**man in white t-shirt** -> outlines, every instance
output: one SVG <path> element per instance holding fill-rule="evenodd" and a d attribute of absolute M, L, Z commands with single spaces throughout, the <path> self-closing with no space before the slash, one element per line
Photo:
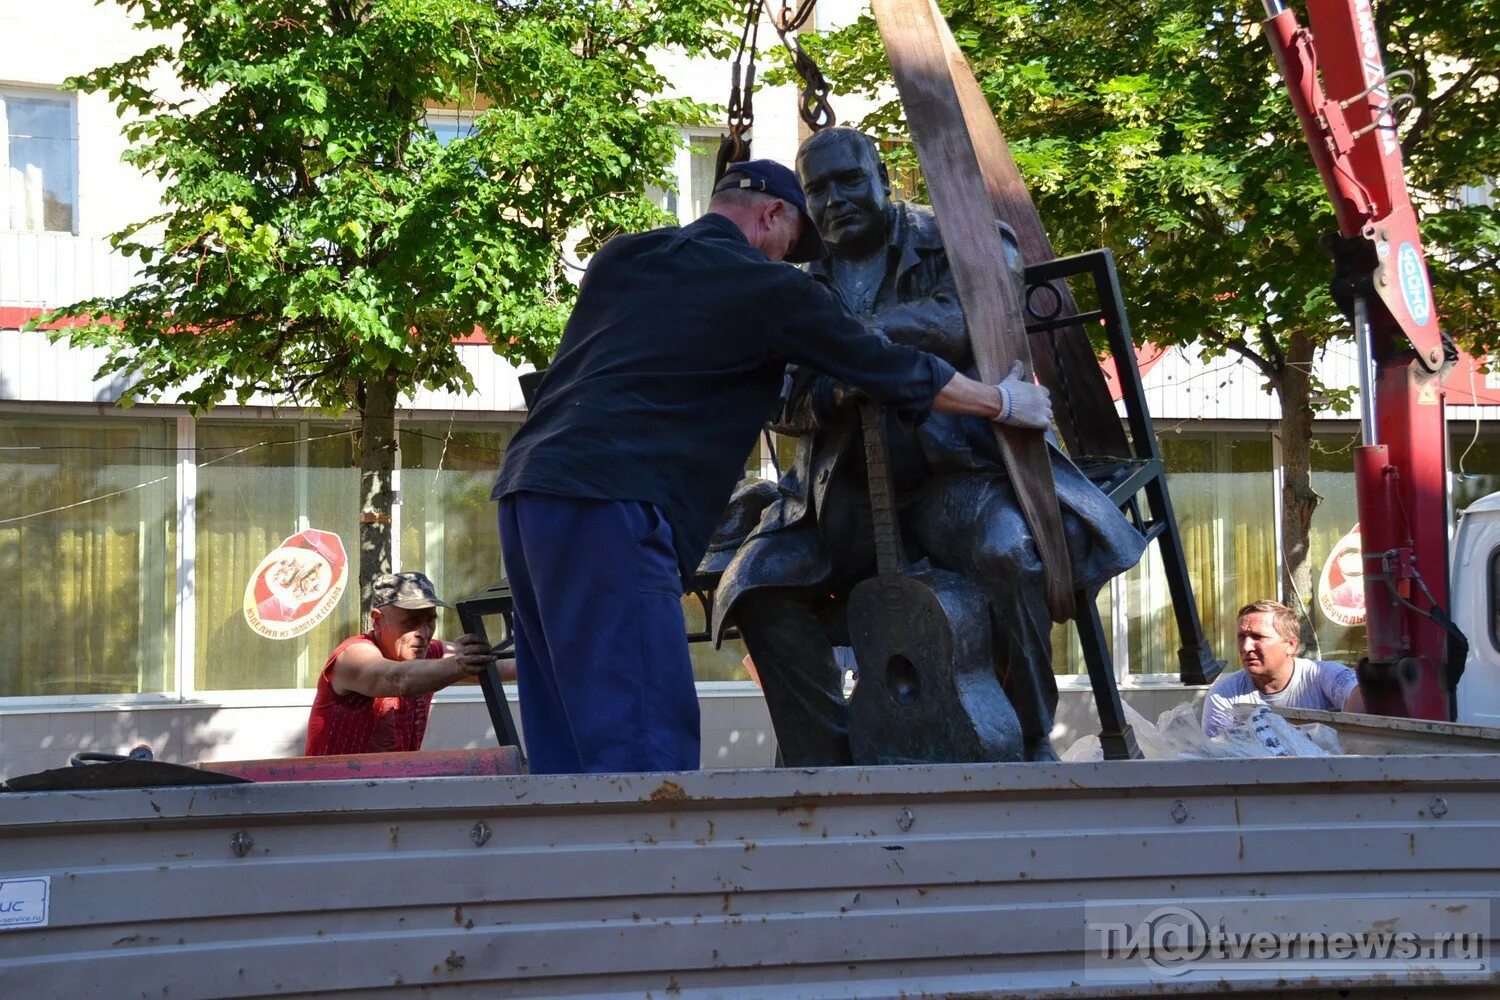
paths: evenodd
<path fill-rule="evenodd" d="M 1242 704 L 1326 710 L 1361 711 L 1365 708 L 1355 672 L 1345 664 L 1298 657 L 1300 633 L 1297 617 L 1291 609 L 1275 601 L 1263 600 L 1246 606 L 1238 612 L 1238 652 L 1243 670 L 1221 676 L 1212 686 L 1204 705 L 1202 725 L 1205 736 L 1215 737 L 1233 722 L 1233 706 Z"/>

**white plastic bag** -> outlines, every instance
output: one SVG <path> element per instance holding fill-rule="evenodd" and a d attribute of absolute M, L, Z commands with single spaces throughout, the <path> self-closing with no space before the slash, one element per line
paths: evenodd
<path fill-rule="evenodd" d="M 1220 737 L 1225 745 L 1233 751 L 1232 755 L 1250 757 L 1301 757 L 1328 756 L 1330 752 L 1312 740 L 1308 735 L 1265 705 L 1241 705 L 1234 707 L 1234 721 Z"/>
<path fill-rule="evenodd" d="M 1146 759 L 1156 760 L 1249 757 L 1323 756 L 1343 754 L 1335 730 L 1324 725 L 1294 726 L 1265 705 L 1235 705 L 1233 722 L 1219 735 L 1211 739 L 1203 734 L 1198 711 L 1191 702 L 1184 702 L 1161 714 L 1154 726 L 1125 702 L 1125 716 Z M 1103 760 L 1102 748 L 1097 735 L 1088 735 L 1074 742 L 1062 756 L 1063 762 L 1086 762 Z"/>

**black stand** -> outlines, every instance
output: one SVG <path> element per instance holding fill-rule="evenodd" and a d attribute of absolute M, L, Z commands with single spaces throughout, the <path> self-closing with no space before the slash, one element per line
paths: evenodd
<path fill-rule="evenodd" d="M 1180 681 L 1192 685 L 1210 684 L 1223 669 L 1204 636 L 1175 515 L 1171 504 L 1163 461 L 1146 402 L 1126 312 L 1111 251 L 1102 249 L 1031 266 L 1026 269 L 1028 328 L 1035 352 L 1046 348 L 1043 340 L 1056 344 L 1052 332 L 1074 326 L 1091 329 L 1102 323 L 1114 361 L 1129 432 L 1125 455 L 1073 456 L 1076 465 L 1111 498 L 1145 537 L 1159 547 L 1181 643 L 1178 653 Z M 1138 759 L 1141 754 L 1124 715 L 1106 635 L 1094 601 L 1095 594 L 1079 593 L 1076 622 L 1102 726 L 1101 737 L 1106 759 Z M 1099 308 L 1062 316 L 1059 299 L 1048 285 L 1066 279 L 1075 295 L 1086 297 L 1085 284 L 1091 284 Z M 1069 406 L 1069 383 L 1057 357 L 1061 406 Z"/>
<path fill-rule="evenodd" d="M 500 585 L 488 589 L 481 594 L 458 602 L 456 606 L 463 630 L 489 641 L 484 621 L 486 616 L 500 616 L 504 623 L 505 633 L 500 642 L 493 646 L 497 655 L 514 652 L 513 603 L 508 586 Z M 498 742 L 502 746 L 515 746 L 520 754 L 522 767 L 526 762 L 524 747 L 507 702 L 497 668 L 492 665 L 477 677 L 479 681 Z"/>

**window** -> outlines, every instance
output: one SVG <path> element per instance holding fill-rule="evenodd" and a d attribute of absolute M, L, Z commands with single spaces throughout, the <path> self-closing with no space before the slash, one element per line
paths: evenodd
<path fill-rule="evenodd" d="M 11 587 L 5 614 L 0 619 L 0 697 L 57 697 L 165 692 L 174 687 L 172 635 L 175 574 L 175 484 L 172 422 L 158 419 L 53 418 L 8 413 L 0 424 L 0 523 L 0 547 L 0 571 Z"/>
<path fill-rule="evenodd" d="M 400 426 L 401 481 L 400 564 L 403 570 L 424 572 L 433 582 L 440 597 L 452 605 L 502 582 L 503 575 L 494 502 L 489 498 L 507 446 L 520 425 L 516 423 L 454 423 L 431 421 L 404 421 Z M 451 640 L 462 632 L 456 611 L 440 610 L 438 637 Z"/>
<path fill-rule="evenodd" d="M 1277 593 L 1275 545 L 1277 541 L 1270 436 L 1260 431 L 1252 436 L 1233 433 L 1163 435 L 1161 445 L 1172 499 L 1205 635 L 1216 656 L 1233 662 L 1237 609 L 1245 604 Z M 1134 674 L 1177 674 L 1179 638 L 1157 546 L 1152 545 L 1140 563 L 1125 575 L 1130 670 Z"/>
<path fill-rule="evenodd" d="M 1500 442 L 1488 428 L 1482 430 L 1470 421 L 1453 421 L 1450 426 L 1448 465 L 1452 471 L 1451 479 L 1452 507 L 1457 511 L 1492 493 L 1500 491 Z"/>
<path fill-rule="evenodd" d="M 1078 625 L 1073 621 L 1051 625 L 1052 668 L 1057 677 L 1086 676 L 1088 669 L 1079 635 Z M 1095 602 L 1104 629 L 1107 652 L 1112 653 L 1115 644 L 1112 627 L 1113 606 L 1111 588 L 1107 585 L 1101 588 Z M 1112 659 L 1111 663 L 1118 668 L 1126 665 Z"/>
<path fill-rule="evenodd" d="M 0 89 L 0 128 L 6 139 L 0 150 L 0 199 L 5 227 L 14 230 L 72 233 L 76 230 L 77 202 L 76 156 L 77 142 L 74 98 L 70 95 L 56 95 Z"/>
<path fill-rule="evenodd" d="M 686 184 L 681 188 L 686 194 L 684 201 L 685 216 L 683 221 L 691 221 L 706 213 L 711 198 L 720 139 L 716 136 L 690 135 L 686 146 L 688 162 L 686 172 L 679 170 L 679 177 L 686 179 Z"/>
<path fill-rule="evenodd" d="M 193 666 L 194 689 L 201 691 L 304 688 L 314 686 L 326 657 L 341 640 L 362 630 L 357 580 L 358 551 L 358 457 L 347 425 L 288 420 L 269 422 L 202 421 L 197 426 L 198 449 L 195 582 L 196 657 Z M 341 538 L 349 559 L 350 584 L 330 616 L 311 631 L 291 640 L 264 638 L 250 630 L 242 612 L 246 584 L 261 561 L 287 537 L 309 528 L 333 532 Z"/>
<path fill-rule="evenodd" d="M 1477 185 L 1466 185 L 1460 188 L 1454 199 L 1459 207 L 1487 206 L 1494 202 L 1495 180 L 1486 180 Z"/>
<path fill-rule="evenodd" d="M 675 185 L 671 190 L 651 189 L 650 196 L 656 204 L 683 224 L 693 221 L 706 212 L 711 196 L 720 138 L 718 134 L 697 134 L 689 133 L 684 135 L 684 145 L 679 150 L 674 167 Z"/>
<path fill-rule="evenodd" d="M 1491 553 L 1489 569 L 1489 591 L 1488 596 L 1490 627 L 1490 637 L 1493 648 L 1500 649 L 1500 549 Z"/>
<path fill-rule="evenodd" d="M 1366 629 L 1363 625 L 1347 627 L 1329 619 L 1321 609 L 1317 599 L 1323 570 L 1332 550 L 1358 522 L 1358 515 L 1353 467 L 1353 449 L 1359 443 L 1357 430 L 1337 435 L 1315 434 L 1311 455 L 1312 486 L 1323 498 L 1313 517 L 1309 534 L 1309 559 L 1313 583 L 1313 593 L 1304 597 L 1311 601 L 1311 613 L 1318 642 L 1318 649 L 1305 651 L 1303 655 L 1311 656 L 1316 652 L 1320 659 L 1354 663 L 1367 653 Z M 1353 561 L 1346 559 L 1344 565 L 1349 566 Z"/>
<path fill-rule="evenodd" d="M 876 142 L 880 157 L 886 168 L 891 189 L 891 198 L 898 200 L 926 202 L 925 182 L 916 155 L 915 147 L 911 142 L 883 139 Z"/>
<path fill-rule="evenodd" d="M 474 116 L 473 112 L 447 109 L 428 108 L 424 115 L 423 122 L 438 140 L 440 144 L 446 146 L 455 139 L 471 135 L 474 124 Z"/>

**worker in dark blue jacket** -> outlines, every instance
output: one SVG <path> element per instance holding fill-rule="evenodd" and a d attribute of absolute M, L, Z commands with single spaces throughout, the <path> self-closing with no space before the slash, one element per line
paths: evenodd
<path fill-rule="evenodd" d="M 981 415 L 1023 426 L 1046 427 L 1051 411 L 1046 390 L 1016 376 L 996 387 L 969 379 L 940 358 L 892 342 L 854 319 L 832 292 L 789 263 L 818 259 L 825 251 L 794 174 L 781 164 L 762 160 L 737 164 L 715 187 L 707 214 L 691 224 L 611 239 L 590 262 L 557 356 L 542 380 L 528 419 L 511 443 L 495 488 L 503 557 L 514 600 L 517 668 L 523 726 L 534 773 L 629 772 L 696 769 L 699 763 L 699 714 L 680 601 L 766 418 L 777 403 L 788 362 L 826 372 L 916 421 L 938 411 Z"/>

